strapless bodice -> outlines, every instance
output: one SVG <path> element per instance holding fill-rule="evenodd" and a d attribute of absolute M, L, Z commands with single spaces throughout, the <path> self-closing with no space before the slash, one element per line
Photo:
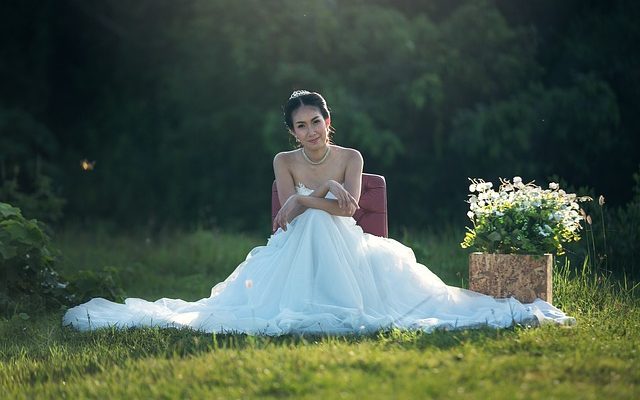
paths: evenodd
<path fill-rule="evenodd" d="M 311 189 L 305 186 L 303 183 L 299 182 L 295 187 L 296 191 L 298 194 L 307 196 L 314 192 L 314 189 Z M 332 192 L 328 192 L 325 196 L 325 198 L 332 199 L 336 199 Z"/>
<path fill-rule="evenodd" d="M 299 183 L 295 185 L 296 193 L 303 195 L 307 195 L 311 194 L 314 190 L 307 187 L 302 183 Z"/>

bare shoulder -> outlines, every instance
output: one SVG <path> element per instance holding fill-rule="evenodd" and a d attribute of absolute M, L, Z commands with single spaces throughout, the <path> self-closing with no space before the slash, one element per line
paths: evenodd
<path fill-rule="evenodd" d="M 361 165 L 363 164 L 363 158 L 361 154 L 358 150 L 351 148 L 344 147 L 333 145 L 333 148 L 339 153 L 341 158 L 348 164 L 355 163 Z"/>
<path fill-rule="evenodd" d="M 274 158 L 273 162 L 274 166 L 289 166 L 292 162 L 295 156 L 295 153 L 299 150 L 295 149 L 297 150 L 286 151 L 277 153 L 274 157 Z"/>

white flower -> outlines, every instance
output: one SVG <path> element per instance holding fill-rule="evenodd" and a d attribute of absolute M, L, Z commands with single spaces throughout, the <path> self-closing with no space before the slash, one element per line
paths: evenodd
<path fill-rule="evenodd" d="M 476 190 L 476 184 L 471 184 L 469 187 L 469 192 L 475 192 Z"/>
<path fill-rule="evenodd" d="M 545 237 L 549 236 L 549 233 L 542 229 L 542 228 L 538 228 L 540 229 L 538 230 L 539 234 Z"/>
<path fill-rule="evenodd" d="M 578 197 L 574 194 L 569 194 L 562 190 L 557 182 L 551 182 L 548 189 L 544 189 L 532 183 L 524 184 L 521 177 L 515 176 L 512 183 L 500 178 L 500 186 L 493 191 L 493 184 L 480 179 L 472 180 L 477 193 L 469 196 L 470 211 L 466 214 L 474 224 L 474 228 L 469 230 L 474 234 L 478 234 L 478 238 L 486 238 L 486 224 L 496 224 L 490 228 L 506 229 L 506 238 L 510 235 L 517 237 L 521 236 L 526 226 L 511 227 L 512 221 L 506 221 L 500 218 L 508 213 L 525 213 L 539 220 L 546 214 L 545 221 L 533 227 L 534 237 L 530 239 L 550 243 L 561 251 L 563 243 L 578 240 L 581 227 L 580 223 L 587 216 L 578 214 L 579 207 L 578 202 L 592 199 L 585 197 Z M 474 245 L 475 239 L 471 240 L 467 238 L 462 246 L 466 248 Z M 541 244 L 540 251 L 548 251 L 547 244 Z M 498 217 L 484 219 L 485 215 Z M 477 241 L 475 245 L 482 247 Z"/>

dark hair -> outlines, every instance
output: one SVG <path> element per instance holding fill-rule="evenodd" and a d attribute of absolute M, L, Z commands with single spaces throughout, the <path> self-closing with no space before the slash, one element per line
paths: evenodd
<path fill-rule="evenodd" d="M 292 113 L 301 106 L 312 106 L 317 107 L 325 120 L 330 118 L 330 114 L 329 109 L 325 100 L 318 92 L 311 92 L 304 90 L 295 90 L 283 108 L 283 113 L 285 125 L 289 130 L 293 131 Z M 329 131 L 332 131 L 331 127 Z"/>

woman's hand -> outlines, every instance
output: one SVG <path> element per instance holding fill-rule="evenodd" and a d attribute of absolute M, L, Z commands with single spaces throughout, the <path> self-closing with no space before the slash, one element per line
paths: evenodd
<path fill-rule="evenodd" d="M 295 194 L 288 198 L 286 202 L 284 203 L 275 217 L 273 223 L 273 230 L 276 231 L 279 226 L 285 231 L 287 230 L 287 225 L 294 216 L 295 218 L 294 212 L 298 205 L 298 199 L 299 195 Z"/>
<path fill-rule="evenodd" d="M 340 184 L 334 180 L 328 180 L 327 183 L 328 190 L 335 196 L 339 206 L 339 208 L 348 210 L 350 211 L 360 209 L 357 200 Z M 350 213 L 353 214 L 353 212 Z"/>

